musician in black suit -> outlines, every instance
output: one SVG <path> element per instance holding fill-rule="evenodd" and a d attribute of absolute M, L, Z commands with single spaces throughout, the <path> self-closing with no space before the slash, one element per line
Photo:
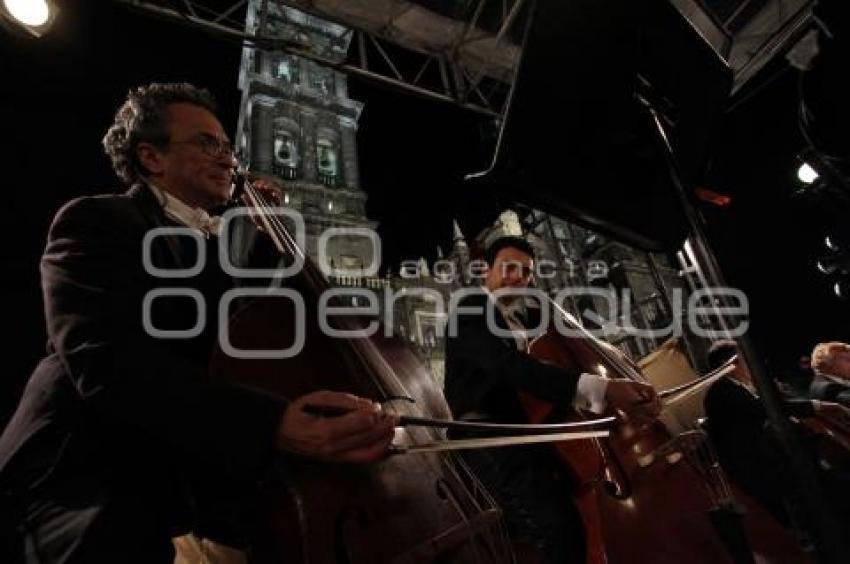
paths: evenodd
<path fill-rule="evenodd" d="M 716 448 L 720 462 L 731 478 L 765 507 L 782 523 L 790 525 L 797 502 L 794 497 L 797 489 L 787 455 L 769 424 L 767 413 L 754 388 L 747 365 L 740 356 L 734 362 L 734 370 L 730 375 L 721 377 L 711 385 L 704 399 L 704 404 L 709 435 Z M 804 418 L 824 414 L 850 421 L 850 411 L 837 403 L 805 399 L 783 398 L 782 405 L 785 415 Z M 707 355 L 709 369 L 715 370 L 740 353 L 737 344 L 730 340 L 721 340 L 712 344 Z M 827 483 L 840 483 L 831 475 L 822 472 L 820 477 Z M 804 445 L 810 447 L 803 432 Z M 808 452 L 810 456 L 816 457 L 818 453 Z M 803 431 L 797 425 L 795 431 Z"/>
<path fill-rule="evenodd" d="M 485 252 L 488 268 L 483 287 L 459 300 L 447 327 L 445 394 L 455 418 L 510 423 L 528 422 L 517 393 L 521 390 L 557 406 L 577 406 L 601 412 L 608 408 L 619 408 L 636 417 L 655 418 L 660 406 L 652 386 L 628 380 L 610 379 L 594 374 L 578 374 L 540 362 L 527 354 L 527 338 L 517 295 L 508 295 L 511 289 L 525 289 L 532 279 L 534 249 L 521 237 L 503 237 L 491 243 Z M 585 562 L 585 538 L 580 516 L 571 502 L 571 487 L 551 448 L 543 445 L 466 451 L 463 456 L 500 504 L 516 537 L 531 541 L 541 553 L 544 563 Z M 493 324 L 488 323 L 487 309 L 492 311 Z"/>
<path fill-rule="evenodd" d="M 244 503 L 274 452 L 280 450 L 331 460 L 364 462 L 383 457 L 392 436 L 393 418 L 381 415 L 371 401 L 344 394 L 318 391 L 289 403 L 230 383 L 209 381 L 206 370 L 218 335 L 217 312 L 220 296 L 237 283 L 218 265 L 218 245 L 227 245 L 238 266 L 274 266 L 271 241 L 246 218 L 241 240 L 254 240 L 253 251 L 240 254 L 219 236 L 219 223 L 206 212 L 230 199 L 233 148 L 216 116 L 210 93 L 187 84 L 153 84 L 131 91 L 102 142 L 117 174 L 132 187 L 124 194 L 79 198 L 62 207 L 53 221 L 41 263 L 49 353 L 33 372 L 14 416 L 0 438 L 0 527 L 4 562 L 173 562 L 172 536 L 190 531 L 240 547 L 246 540 Z M 309 402 L 355 409 L 351 413 L 334 419 L 318 418 L 301 410 Z M 150 292 L 168 287 L 193 290 L 194 298 L 159 296 Z M 208 322 L 178 339 L 155 331 L 191 331 L 202 312 Z M 145 238 L 162 226 L 183 229 L 183 234 Z M 174 273 L 180 268 L 189 277 L 165 278 L 155 268 Z M 271 184 L 258 186 L 267 197 L 277 196 Z M 204 259 L 198 272 L 188 273 L 199 259 Z M 148 263 L 143 252 L 149 242 Z"/>

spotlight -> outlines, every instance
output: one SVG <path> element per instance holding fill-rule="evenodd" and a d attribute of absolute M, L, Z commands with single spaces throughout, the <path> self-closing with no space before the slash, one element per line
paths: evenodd
<path fill-rule="evenodd" d="M 798 179 L 805 184 L 812 184 L 818 179 L 819 175 L 812 166 L 805 162 L 803 162 L 798 169 L 797 174 Z"/>
<path fill-rule="evenodd" d="M 30 0 L 4 0 L 4 3 L 11 16 L 23 24 L 30 26 L 39 26 L 43 25 L 47 22 L 49 14 L 49 9 L 46 1 Z"/>
<path fill-rule="evenodd" d="M 843 279 L 835 282 L 833 288 L 834 294 L 838 297 L 843 299 L 847 299 L 850 295 L 850 284 L 847 280 Z"/>
<path fill-rule="evenodd" d="M 37 38 L 44 34 L 51 26 L 57 14 L 58 10 L 54 0 L 3 0 L 0 4 L 0 22 L 8 29 L 19 32 L 23 31 L 27 34 Z"/>
<path fill-rule="evenodd" d="M 846 251 L 848 247 L 845 241 L 847 236 L 839 231 L 839 237 L 833 232 L 823 238 L 823 244 L 826 248 L 825 252 L 821 252 L 817 258 L 815 265 L 819 272 L 827 276 L 828 283 L 832 284 L 832 289 L 835 296 L 841 299 L 850 300 L 850 252 Z"/>
<path fill-rule="evenodd" d="M 829 250 L 837 252 L 840 248 L 839 246 L 831 236 L 826 236 L 824 240 L 824 244 Z"/>
<path fill-rule="evenodd" d="M 817 261 L 816 265 L 818 270 L 824 274 L 828 275 L 834 273 L 837 269 L 835 261 L 829 258 L 822 258 Z"/>
<path fill-rule="evenodd" d="M 832 274 L 838 271 L 844 274 L 850 274 L 850 256 L 843 253 L 837 253 L 819 257 L 816 263 L 818 270 L 825 274 Z"/>

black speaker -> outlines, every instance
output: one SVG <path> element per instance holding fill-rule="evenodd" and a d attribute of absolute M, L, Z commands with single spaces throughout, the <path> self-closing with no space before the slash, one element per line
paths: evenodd
<path fill-rule="evenodd" d="M 846 79 L 847 62 L 850 57 L 850 26 L 846 12 L 848 7 L 840 0 L 820 0 L 812 9 L 820 30 L 818 37 L 818 53 L 814 58 L 809 70 L 801 74 L 801 108 L 800 117 L 802 129 L 813 148 L 826 157 L 836 160 L 835 165 L 840 167 L 846 182 L 850 177 L 850 142 L 847 132 L 850 127 L 850 108 L 846 102 L 850 97 L 850 85 Z"/>
<path fill-rule="evenodd" d="M 531 11 L 522 54 L 493 162 L 488 172 L 469 177 L 470 185 L 481 194 L 499 197 L 538 207 L 640 248 L 657 251 L 677 249 L 687 235 L 687 224 L 671 178 L 659 136 L 642 99 L 662 112 L 686 184 L 697 180 L 702 171 L 710 131 L 723 107 L 731 87 L 732 74 L 722 59 L 666 0 L 537 0 Z"/>

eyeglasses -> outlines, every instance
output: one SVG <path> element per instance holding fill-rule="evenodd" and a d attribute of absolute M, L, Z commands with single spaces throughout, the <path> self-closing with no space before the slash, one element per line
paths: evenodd
<path fill-rule="evenodd" d="M 234 154 L 234 146 L 229 140 L 218 138 L 210 134 L 204 133 L 200 133 L 195 138 L 183 141 L 170 141 L 168 145 L 189 144 L 196 145 L 201 149 L 203 153 L 211 157 L 218 158 L 228 156 L 232 157 Z"/>

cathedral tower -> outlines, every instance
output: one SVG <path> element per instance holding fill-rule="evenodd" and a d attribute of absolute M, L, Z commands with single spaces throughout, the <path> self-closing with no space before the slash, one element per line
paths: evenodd
<path fill-rule="evenodd" d="M 364 105 L 348 97 L 346 75 L 306 58 L 247 44 L 243 49 L 239 80 L 242 97 L 235 144 L 242 160 L 253 172 L 274 177 L 283 188 L 283 205 L 302 213 L 307 233 L 306 251 L 311 258 L 316 259 L 319 236 L 330 227 L 376 227 L 365 215 L 366 193 L 360 188 L 356 136 L 358 119 Z M 248 33 L 277 37 L 282 43 L 292 43 L 322 59 L 338 62 L 345 58 L 352 33 L 346 28 L 279 4 L 249 0 L 245 27 Z M 373 246 L 363 236 L 335 236 L 329 240 L 326 251 L 330 264 L 354 273 L 372 263 Z"/>

